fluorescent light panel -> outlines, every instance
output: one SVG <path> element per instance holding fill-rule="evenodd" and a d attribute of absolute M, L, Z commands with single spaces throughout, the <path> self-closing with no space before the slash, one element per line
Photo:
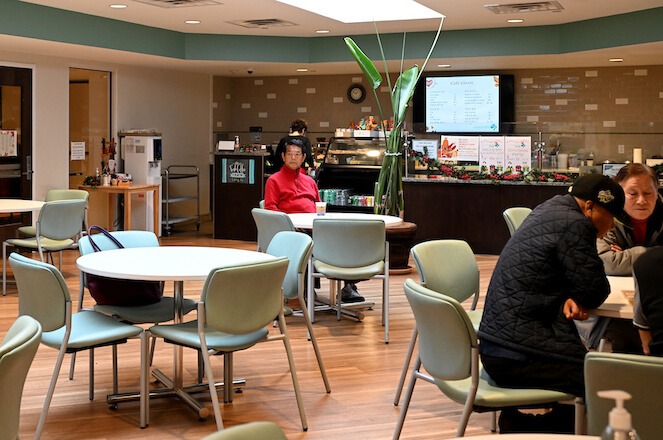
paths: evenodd
<path fill-rule="evenodd" d="M 441 18 L 443 15 L 412 0 L 382 0 L 373 7 L 358 7 L 357 0 L 339 0 L 329 1 L 307 0 L 276 0 L 282 3 L 286 4 L 345 23 L 353 23 L 412 20 L 422 19 Z"/>

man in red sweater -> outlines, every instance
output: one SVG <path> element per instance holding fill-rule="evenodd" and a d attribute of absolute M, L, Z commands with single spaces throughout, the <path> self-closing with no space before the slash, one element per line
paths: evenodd
<path fill-rule="evenodd" d="M 309 176 L 299 171 L 306 158 L 304 143 L 298 139 L 290 139 L 282 156 L 284 164 L 280 170 L 268 178 L 265 188 L 265 209 L 279 211 L 287 213 L 316 213 L 315 202 L 320 201 L 319 192 L 316 182 Z M 363 302 L 364 298 L 357 292 L 355 284 L 346 281 L 342 293 L 342 302 Z"/>

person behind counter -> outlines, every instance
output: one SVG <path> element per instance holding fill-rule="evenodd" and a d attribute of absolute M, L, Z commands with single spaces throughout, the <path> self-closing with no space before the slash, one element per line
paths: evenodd
<path fill-rule="evenodd" d="M 306 137 L 307 129 L 308 129 L 307 122 L 303 119 L 297 119 L 292 122 L 290 129 L 290 133 L 279 140 L 274 156 L 274 165 L 276 170 L 280 170 L 284 164 L 283 153 L 285 153 L 287 144 L 292 140 L 298 140 L 302 142 L 304 147 L 305 159 L 300 168 L 301 172 L 307 173 L 308 170 L 315 170 L 314 158 L 312 152 L 310 140 Z"/>
<path fill-rule="evenodd" d="M 573 321 L 589 318 L 587 310 L 598 307 L 608 296 L 610 289 L 596 246 L 596 239 L 604 236 L 614 225 L 614 218 L 623 214 L 624 193 L 621 187 L 611 179 L 598 173 L 579 177 L 569 190 L 569 194 L 556 196 L 537 206 L 529 215 L 501 252 L 488 288 L 478 335 L 480 340 L 479 349 L 484 369 L 496 384 L 503 387 L 552 389 L 580 396 L 584 395 L 583 361 L 587 350 L 581 341 Z M 570 405 L 559 405 L 544 415 L 526 415 L 514 409 L 502 411 L 500 417 L 500 432 L 573 432 L 574 412 Z"/>
<path fill-rule="evenodd" d="M 310 177 L 299 171 L 306 158 L 305 147 L 302 141 L 298 139 L 289 139 L 282 157 L 284 164 L 279 171 L 267 179 L 265 189 L 265 209 L 279 211 L 287 213 L 316 213 L 315 203 L 320 201 L 318 188 L 316 182 Z M 355 303 L 366 301 L 358 292 L 355 283 L 346 281 L 342 291 L 342 302 L 349 303 Z"/>

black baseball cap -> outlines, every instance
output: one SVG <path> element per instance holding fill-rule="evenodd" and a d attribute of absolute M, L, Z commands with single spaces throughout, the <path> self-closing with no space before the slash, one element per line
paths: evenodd
<path fill-rule="evenodd" d="M 624 192 L 620 185 L 610 178 L 604 175 L 596 173 L 592 173 L 579 177 L 568 190 L 570 194 L 580 199 L 593 201 L 607 210 L 615 217 L 619 219 L 624 217 L 624 213 L 623 209 L 625 200 Z"/>

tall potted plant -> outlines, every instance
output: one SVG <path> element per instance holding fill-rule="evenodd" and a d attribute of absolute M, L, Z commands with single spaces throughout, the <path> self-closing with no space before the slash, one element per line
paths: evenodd
<path fill-rule="evenodd" d="M 417 64 L 403 71 L 406 34 L 403 34 L 403 40 L 399 75 L 394 85 L 392 86 L 380 36 L 376 25 L 376 34 L 385 72 L 385 76 L 390 90 L 390 96 L 393 118 L 393 127 L 387 136 L 386 129 L 386 120 L 382 106 L 376 90 L 383 82 L 382 76 L 372 62 L 349 36 L 344 39 L 347 46 L 360 67 L 370 86 L 377 102 L 378 110 L 382 123 L 382 128 L 386 144 L 385 153 L 375 190 L 375 213 L 388 215 L 403 216 L 404 204 L 402 184 L 403 164 L 403 147 L 404 143 L 402 137 L 406 113 L 417 83 L 437 43 L 442 27 L 444 16 L 442 16 L 437 32 L 430 49 L 420 70 Z"/>

